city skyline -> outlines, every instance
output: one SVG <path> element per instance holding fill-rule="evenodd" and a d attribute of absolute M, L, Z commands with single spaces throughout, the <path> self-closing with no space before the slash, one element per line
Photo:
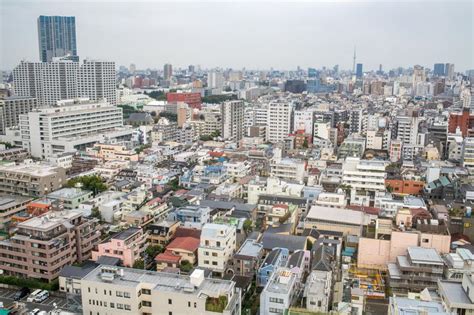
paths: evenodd
<path fill-rule="evenodd" d="M 116 65 L 136 64 L 138 69 L 159 68 L 168 63 L 177 68 L 183 68 L 190 64 L 200 65 L 204 68 L 223 67 L 257 69 L 290 69 L 339 65 L 342 70 L 352 68 L 353 48 L 357 46 L 357 63 L 362 63 L 365 70 L 377 70 L 381 63 L 384 70 L 420 64 L 431 69 L 435 63 L 455 63 L 457 73 L 474 68 L 474 52 L 469 40 L 473 36 L 472 17 L 473 4 L 469 1 L 457 1 L 456 5 L 430 1 L 391 3 L 356 2 L 276 3 L 225 3 L 221 2 L 203 3 L 191 3 L 141 2 L 137 4 L 122 2 L 115 4 L 109 2 L 89 3 L 86 9 L 72 2 L 62 3 L 47 1 L 30 2 L 22 1 L 1 1 L 1 41 L 9 45 L 2 45 L 0 59 L 3 70 L 10 70 L 21 60 L 38 61 L 38 44 L 36 22 L 40 15 L 76 16 L 77 43 L 80 59 L 90 58 L 116 61 Z M 389 14 L 395 19 L 400 17 L 400 22 L 387 24 L 385 17 Z M 15 23 L 16 32 L 9 32 L 7 26 Z"/>

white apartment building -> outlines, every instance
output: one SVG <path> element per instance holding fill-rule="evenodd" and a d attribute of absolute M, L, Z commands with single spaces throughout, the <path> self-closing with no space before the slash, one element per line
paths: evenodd
<path fill-rule="evenodd" d="M 246 176 L 250 173 L 251 168 L 251 164 L 247 161 L 237 161 L 235 162 L 224 162 L 223 165 L 228 176 L 235 179 L 239 179 Z"/>
<path fill-rule="evenodd" d="M 71 99 L 79 97 L 88 97 L 92 100 L 98 100 L 105 97 L 110 104 L 116 104 L 115 62 L 107 62 L 86 60 L 83 64 L 69 60 L 63 60 L 60 58 L 56 58 L 51 62 L 32 62 L 22 61 L 13 71 L 13 82 L 15 95 L 26 97 L 33 97 L 37 99 L 38 107 L 55 105 L 58 100 Z"/>
<path fill-rule="evenodd" d="M 19 114 L 25 114 L 29 112 L 37 107 L 37 103 L 36 99 L 31 97 L 14 96 L 12 97 L 8 97 L 2 100 L 0 98 L 0 134 L 5 134 L 5 129 L 11 127 L 19 125 Z"/>
<path fill-rule="evenodd" d="M 198 262 L 199 267 L 212 270 L 216 274 L 222 276 L 225 274 L 229 262 L 236 250 L 236 230 L 235 226 L 220 224 L 206 223 L 202 229 L 200 241 L 200 245 L 198 249 Z"/>
<path fill-rule="evenodd" d="M 317 206 L 318 205 L 329 207 L 340 208 L 344 208 L 347 206 L 347 202 L 345 192 L 341 191 L 333 193 L 329 192 L 321 192 L 318 196 L 314 202 Z"/>
<path fill-rule="evenodd" d="M 205 278 L 203 270 L 196 270 L 189 276 L 160 272 L 103 265 L 99 265 L 80 280 L 78 289 L 77 279 L 74 284 L 76 292 L 80 290 L 83 310 L 83 314 L 90 315 L 101 314 L 105 315 L 128 314 L 164 314 L 168 315 L 197 314 L 210 315 L 218 313 L 225 315 L 241 315 L 241 290 L 235 286 L 235 281 Z M 60 286 L 66 290 L 68 285 L 73 282 L 66 275 L 60 277 Z M 220 309 L 212 308 L 215 304 L 220 305 Z M 219 301 L 226 301 L 221 305 Z"/>
<path fill-rule="evenodd" d="M 221 104 L 222 122 L 222 131 L 221 135 L 224 139 L 236 142 L 241 140 L 244 135 L 244 102 L 239 100 L 234 101 L 228 101 Z"/>
<path fill-rule="evenodd" d="M 295 181 L 299 183 L 303 183 L 304 181 L 306 165 L 306 162 L 298 159 L 286 158 L 274 157 L 270 162 L 270 174 L 271 176 L 292 181 Z"/>
<path fill-rule="evenodd" d="M 472 137 L 466 137 L 464 140 L 463 144 L 462 159 L 462 165 L 467 168 L 469 172 L 469 176 L 474 178 L 474 138 Z"/>
<path fill-rule="evenodd" d="M 260 295 L 260 315 L 277 314 L 286 314 L 292 303 L 296 293 L 297 283 L 297 275 L 287 268 L 279 268 L 278 270 L 274 271 Z"/>
<path fill-rule="evenodd" d="M 275 143 L 284 141 L 293 130 L 292 122 L 293 124 L 293 104 L 286 102 L 271 102 L 268 106 L 268 114 L 266 138 L 267 141 Z"/>
<path fill-rule="evenodd" d="M 311 134 L 313 133 L 314 111 L 312 110 L 298 110 L 294 111 L 294 116 L 293 131 L 304 129 L 306 134 Z"/>
<path fill-rule="evenodd" d="M 109 104 L 117 104 L 116 79 L 115 62 L 100 61 L 85 59 L 79 70 L 78 82 L 79 84 L 79 97 L 87 97 L 92 100 L 106 99 Z"/>
<path fill-rule="evenodd" d="M 381 191 L 385 191 L 385 181 L 386 175 L 385 168 L 388 164 L 388 161 L 370 160 L 362 160 L 358 158 L 347 157 L 343 165 L 343 171 L 342 184 L 347 185 L 351 187 L 351 204 L 369 206 L 370 201 L 374 201 L 375 193 Z"/>
<path fill-rule="evenodd" d="M 304 292 L 304 297 L 306 297 L 306 309 L 313 312 L 318 312 L 327 313 L 331 305 L 332 283 L 332 271 L 314 270 L 309 274 L 306 280 Z"/>
<path fill-rule="evenodd" d="M 420 121 L 418 116 L 412 116 L 414 117 L 406 116 L 396 116 L 397 126 L 397 139 L 401 141 L 405 145 L 411 144 L 414 145 L 419 144 L 417 143 L 418 137 L 418 129 Z"/>
<path fill-rule="evenodd" d="M 46 108 L 39 108 L 24 115 L 20 115 L 20 125 L 21 135 L 23 142 L 23 147 L 29 151 L 32 156 L 45 159 L 66 152 L 73 152 L 77 150 L 85 150 L 86 147 L 91 146 L 98 142 L 106 143 L 110 139 L 120 139 L 130 137 L 132 133 L 131 129 L 124 129 L 123 124 L 122 109 L 111 105 L 104 101 L 92 102 L 87 99 L 77 99 L 75 100 L 69 100 L 59 101 L 57 106 Z"/>
<path fill-rule="evenodd" d="M 208 73 L 207 80 L 208 88 L 215 89 L 222 89 L 224 85 L 224 77 L 222 73 L 223 72 L 214 71 L 212 71 Z"/>

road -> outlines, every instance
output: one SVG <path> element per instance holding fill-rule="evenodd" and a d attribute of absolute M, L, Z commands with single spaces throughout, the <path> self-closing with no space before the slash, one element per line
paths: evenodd
<path fill-rule="evenodd" d="M 30 311 L 37 308 L 45 311 L 49 311 L 55 308 L 54 304 L 56 303 L 56 307 L 62 309 L 66 309 L 68 304 L 65 298 L 57 297 L 53 297 L 51 296 L 43 302 L 39 303 L 27 302 L 25 298 L 20 301 L 21 303 L 25 303 L 27 310 Z M 13 297 L 15 294 L 16 290 L 7 289 L 3 288 L 0 288 L 0 302 L 3 302 L 5 308 L 10 307 L 14 302 Z"/>

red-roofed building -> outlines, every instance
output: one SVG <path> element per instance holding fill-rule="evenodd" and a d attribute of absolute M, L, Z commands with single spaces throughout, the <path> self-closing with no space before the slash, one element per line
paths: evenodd
<path fill-rule="evenodd" d="M 200 240 L 199 238 L 189 237 L 176 237 L 166 248 L 165 252 L 160 254 L 155 257 L 155 260 L 157 264 L 157 270 L 160 271 L 167 267 L 179 267 L 180 262 L 185 260 L 189 262 L 194 265 L 197 261 L 197 250 L 199 246 Z"/>
<path fill-rule="evenodd" d="M 379 215 L 380 211 L 380 208 L 375 207 L 371 207 L 355 205 L 350 205 L 346 208 L 353 210 L 364 212 L 364 213 L 374 215 Z"/>

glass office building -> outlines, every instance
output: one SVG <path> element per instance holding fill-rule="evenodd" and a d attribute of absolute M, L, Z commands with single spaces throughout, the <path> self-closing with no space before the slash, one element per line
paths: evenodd
<path fill-rule="evenodd" d="M 40 60 L 43 62 L 51 62 L 53 57 L 62 57 L 67 56 L 74 61 L 78 61 L 76 42 L 76 36 L 75 17 L 71 16 L 40 16 L 38 19 L 38 36 Z"/>

